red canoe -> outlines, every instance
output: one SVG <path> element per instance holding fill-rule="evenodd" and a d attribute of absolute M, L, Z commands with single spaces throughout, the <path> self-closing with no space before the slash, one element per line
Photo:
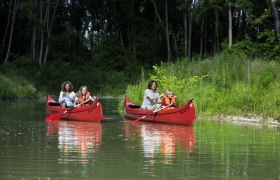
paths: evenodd
<path fill-rule="evenodd" d="M 95 122 L 100 122 L 105 119 L 105 116 L 102 115 L 102 106 L 100 102 L 99 101 L 95 101 L 94 103 L 89 106 L 75 108 L 66 113 L 61 116 L 61 119 L 68 120 L 80 121 Z M 61 108 L 60 105 L 59 107 L 60 103 L 56 101 L 49 95 L 48 94 L 46 105 L 46 110 L 48 115 L 51 115 L 55 113 L 62 113 L 69 109 L 66 108 Z"/>
<path fill-rule="evenodd" d="M 178 108 L 167 110 L 162 110 L 158 112 L 144 118 L 140 120 L 142 121 L 153 122 L 166 123 L 183 125 L 187 126 L 191 126 L 194 124 L 196 116 L 196 112 L 194 104 L 190 99 L 185 105 Z M 139 105 L 133 104 L 126 96 L 124 104 L 124 114 L 126 118 L 135 120 L 151 113 L 153 112 L 150 110 L 141 110 Z"/>

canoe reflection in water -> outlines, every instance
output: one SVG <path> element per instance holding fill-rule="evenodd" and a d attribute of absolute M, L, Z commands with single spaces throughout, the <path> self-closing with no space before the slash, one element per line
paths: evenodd
<path fill-rule="evenodd" d="M 83 163 L 81 164 L 88 163 L 93 155 L 96 151 L 100 149 L 101 145 L 102 135 L 102 125 L 99 123 L 75 122 L 69 121 L 58 121 L 56 122 L 48 123 L 47 131 L 47 135 L 49 139 L 55 137 L 56 133 L 58 136 L 58 148 L 61 154 L 59 161 L 64 163 L 73 162 L 73 161 Z"/>
<path fill-rule="evenodd" d="M 172 163 L 169 161 L 163 161 L 166 160 L 171 160 L 177 156 L 176 152 L 185 154 L 194 152 L 195 144 L 195 133 L 193 127 L 187 126 L 183 126 L 163 124 L 140 123 L 136 124 L 126 123 L 124 128 L 125 132 L 126 148 L 130 148 L 134 149 L 133 145 L 129 145 L 129 142 L 135 140 L 140 139 L 141 144 L 144 157 L 151 158 L 158 156 L 162 156 L 165 157 L 162 162 L 167 163 Z"/>

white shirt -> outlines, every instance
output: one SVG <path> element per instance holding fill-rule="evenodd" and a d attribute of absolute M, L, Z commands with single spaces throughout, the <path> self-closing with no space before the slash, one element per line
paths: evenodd
<path fill-rule="evenodd" d="M 76 95 L 74 91 L 70 92 L 72 93 L 67 93 L 62 91 L 60 93 L 59 100 L 60 104 L 63 100 L 65 102 L 67 106 L 74 106 L 74 100 Z"/>
<path fill-rule="evenodd" d="M 146 106 L 152 106 L 156 104 L 161 102 L 160 96 L 159 93 L 158 93 L 155 91 L 148 89 L 146 89 L 144 93 L 144 97 L 142 107 L 143 105 Z M 155 99 L 150 99 L 151 96 L 158 97 Z"/>

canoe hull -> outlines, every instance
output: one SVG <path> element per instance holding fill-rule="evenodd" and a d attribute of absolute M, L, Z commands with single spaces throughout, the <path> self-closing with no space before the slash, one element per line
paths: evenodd
<path fill-rule="evenodd" d="M 90 122 L 94 122 L 98 123 L 105 119 L 105 116 L 102 115 L 102 106 L 100 102 L 99 101 L 95 101 L 94 103 L 89 106 L 75 108 L 66 113 L 62 115 L 60 119 L 68 120 L 81 121 Z M 51 115 L 55 113 L 62 113 L 67 110 L 69 110 L 67 108 L 63 108 L 59 107 L 59 103 L 49 96 L 47 97 L 46 106 L 46 110 L 48 115 Z"/>
<path fill-rule="evenodd" d="M 166 123 L 182 125 L 189 126 L 193 126 L 194 123 L 196 118 L 196 110 L 193 102 L 190 99 L 185 105 L 178 108 L 167 110 L 163 110 L 141 119 L 141 121 L 144 121 L 158 123 Z M 126 96 L 125 100 L 124 105 L 124 114 L 127 119 L 131 119 L 134 120 L 142 117 L 151 113 L 153 112 L 150 110 L 140 110 L 140 106 L 132 103 Z"/>

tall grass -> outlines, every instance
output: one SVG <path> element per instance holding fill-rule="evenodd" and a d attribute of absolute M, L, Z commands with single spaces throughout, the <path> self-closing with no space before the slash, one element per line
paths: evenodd
<path fill-rule="evenodd" d="M 167 89 L 172 89 L 177 97 L 180 105 L 183 105 L 189 99 L 193 98 L 197 108 L 197 112 L 208 115 L 217 114 L 259 114 L 265 116 L 271 116 L 276 118 L 280 118 L 280 111 L 278 110 L 280 105 L 280 75 L 277 73 L 280 67 L 280 62 L 266 61 L 263 59 L 250 60 L 246 55 L 241 53 L 225 51 L 214 57 L 201 60 L 196 60 L 190 61 L 183 58 L 174 63 L 167 64 L 163 64 L 154 67 L 154 71 L 149 77 L 158 81 L 159 85 L 158 91 L 163 92 Z M 141 102 L 143 97 L 143 93 L 148 80 L 142 81 L 134 86 L 127 86 L 126 94 L 132 101 Z M 169 84 L 173 85 L 171 88 Z M 171 81 L 176 81 L 175 83 Z"/>
<path fill-rule="evenodd" d="M 28 98 L 35 97 L 36 95 L 36 90 L 32 84 L 25 80 L 19 77 L 15 78 L 8 77 L 2 74 L 0 74 L 0 99 L 9 99 L 24 98 Z"/>

